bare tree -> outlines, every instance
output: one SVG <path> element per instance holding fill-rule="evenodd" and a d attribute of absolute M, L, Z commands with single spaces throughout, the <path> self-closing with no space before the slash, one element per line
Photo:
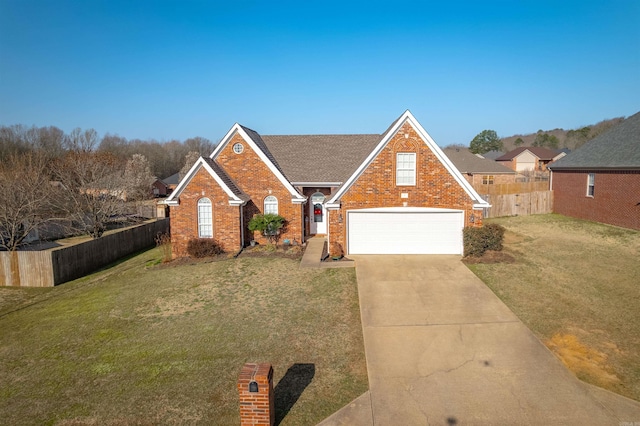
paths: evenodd
<path fill-rule="evenodd" d="M 71 151 L 82 152 L 90 152 L 94 150 L 97 144 L 98 139 L 98 135 L 96 131 L 92 129 L 83 130 L 79 128 L 75 128 L 67 137 L 67 149 Z"/>
<path fill-rule="evenodd" d="M 199 152 L 195 151 L 191 151 L 186 155 L 184 164 L 182 168 L 179 173 L 179 180 L 182 180 L 186 175 L 190 169 L 200 157 L 201 156 Z"/>
<path fill-rule="evenodd" d="M 127 200 L 136 201 L 140 201 L 146 199 L 151 198 L 152 194 L 151 190 L 151 186 L 156 179 L 156 177 L 152 175 L 149 162 L 145 156 L 140 154 L 134 154 L 127 162 L 125 169 L 124 178 L 126 190 L 127 191 L 126 196 Z"/>
<path fill-rule="evenodd" d="M 28 153 L 20 155 L 11 155 L 7 161 L 0 162 L 0 247 L 13 252 L 26 240 L 30 233 L 36 230 L 45 223 L 53 219 L 55 215 L 52 202 L 53 193 L 56 189 L 50 182 L 47 172 L 48 163 L 45 157 L 36 153 Z"/>
<path fill-rule="evenodd" d="M 103 152 L 108 152 L 115 155 L 120 156 L 128 156 L 130 148 L 128 142 L 126 138 L 108 133 L 102 138 L 97 150 Z"/>
<path fill-rule="evenodd" d="M 200 155 L 204 157 L 209 155 L 212 153 L 214 146 L 211 141 L 205 138 L 197 136 L 197 137 L 186 139 L 183 143 L 185 147 L 189 152 L 193 151 L 197 151 Z"/>
<path fill-rule="evenodd" d="M 68 218 L 72 220 L 76 231 L 89 233 L 93 238 L 99 238 L 107 228 L 108 223 L 126 212 L 125 200 L 126 192 L 124 177 L 124 166 L 118 158 L 108 153 L 82 152 L 70 152 L 55 165 L 55 175 L 64 188 L 65 196 L 60 198 L 61 208 L 65 211 Z"/>

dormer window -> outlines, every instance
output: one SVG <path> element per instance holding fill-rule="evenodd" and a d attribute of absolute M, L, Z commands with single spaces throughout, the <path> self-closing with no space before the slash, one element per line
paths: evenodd
<path fill-rule="evenodd" d="M 412 186 L 416 185 L 416 153 L 396 153 L 396 186 Z"/>

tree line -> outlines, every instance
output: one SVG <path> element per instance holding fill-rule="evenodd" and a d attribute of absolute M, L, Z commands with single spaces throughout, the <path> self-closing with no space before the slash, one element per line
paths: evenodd
<path fill-rule="evenodd" d="M 95 130 L 77 128 L 67 134 L 55 126 L 42 127 L 0 126 L 0 249 L 15 250 L 24 244 L 30 233 L 53 226 L 64 229 L 65 234 L 86 234 L 98 239 L 111 223 L 131 211 L 131 205 L 152 197 L 151 186 L 157 176 L 166 177 L 190 166 L 198 156 L 210 155 L 215 145 L 203 137 L 190 138 L 182 142 L 173 140 L 168 142 L 129 140 L 109 133 L 100 139 Z"/>
<path fill-rule="evenodd" d="M 11 125 L 13 126 L 0 126 L 0 161 L 4 161 L 11 155 L 37 151 L 49 158 L 59 158 L 69 152 L 90 152 L 109 153 L 121 159 L 129 158 L 134 154 L 139 154 L 144 156 L 148 159 L 152 174 L 160 178 L 167 177 L 178 172 L 184 165 L 185 158 L 189 152 L 197 152 L 204 157 L 210 155 L 216 145 L 204 137 L 192 137 L 183 141 L 173 140 L 162 142 L 154 140 L 127 139 L 118 135 L 108 133 L 101 138 L 94 129 L 86 129 L 76 128 L 67 134 L 56 126 L 35 127 L 37 126 Z"/>
<path fill-rule="evenodd" d="M 615 125 L 625 120 L 624 117 L 620 117 L 602 121 L 593 125 L 570 130 L 557 129 L 548 131 L 540 130 L 533 134 L 505 137 L 500 138 L 494 130 L 484 130 L 476 135 L 470 143 L 469 148 L 472 153 L 483 154 L 493 150 L 505 152 L 523 146 L 543 147 L 554 150 L 564 148 L 577 149 L 588 141 L 603 133 Z"/>

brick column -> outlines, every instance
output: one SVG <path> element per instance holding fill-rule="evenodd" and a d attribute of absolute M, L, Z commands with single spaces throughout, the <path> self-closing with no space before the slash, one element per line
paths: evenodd
<path fill-rule="evenodd" d="M 275 422 L 275 413 L 273 383 L 273 369 L 270 363 L 246 363 L 241 370 L 237 383 L 240 401 L 240 422 L 241 426 L 273 426 Z"/>

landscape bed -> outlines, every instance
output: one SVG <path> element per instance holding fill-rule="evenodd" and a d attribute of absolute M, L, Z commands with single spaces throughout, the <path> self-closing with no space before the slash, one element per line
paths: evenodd
<path fill-rule="evenodd" d="M 176 423 L 239 424 L 239 406 L 235 381 L 244 362 L 268 362 L 273 364 L 277 422 L 283 425 L 314 425 L 362 394 L 368 387 L 354 269 L 300 270 L 296 260 L 279 257 L 254 257 L 162 265 L 162 252 L 157 247 L 91 276 L 50 289 L 0 288 L 0 416 L 6 424 L 159 424 Z"/>

